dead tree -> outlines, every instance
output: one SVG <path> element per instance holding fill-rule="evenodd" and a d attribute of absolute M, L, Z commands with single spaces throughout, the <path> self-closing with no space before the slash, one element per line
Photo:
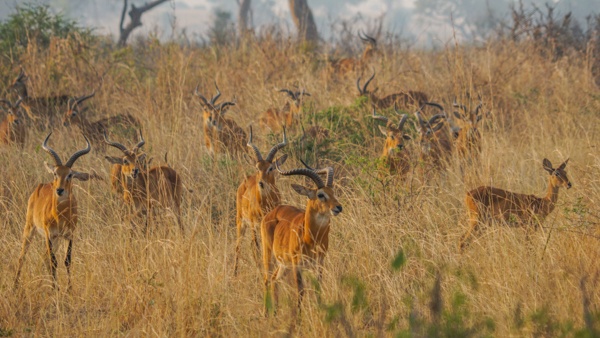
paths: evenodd
<path fill-rule="evenodd" d="M 319 39 L 317 28 L 313 16 L 311 9 L 308 5 L 307 0 L 288 0 L 293 21 L 298 29 L 299 39 L 303 41 L 315 42 Z"/>
<path fill-rule="evenodd" d="M 124 22 L 128 4 L 128 0 L 124 0 L 124 4 L 121 16 L 119 28 L 120 30 L 120 36 L 118 42 L 118 46 L 122 47 L 126 45 L 127 40 L 132 31 L 136 28 L 142 26 L 141 19 L 142 14 L 163 3 L 170 0 L 156 0 L 145 4 L 141 7 L 137 7 L 133 4 L 131 4 L 131 9 L 128 13 L 130 21 L 125 28 L 124 26 Z"/>
<path fill-rule="evenodd" d="M 239 9 L 238 16 L 238 20 L 239 30 L 240 36 L 244 36 L 248 31 L 251 27 L 251 0 L 238 0 Z"/>

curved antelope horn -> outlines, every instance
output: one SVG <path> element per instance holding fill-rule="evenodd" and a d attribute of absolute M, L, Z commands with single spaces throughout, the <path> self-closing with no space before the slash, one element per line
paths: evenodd
<path fill-rule="evenodd" d="M 285 93 L 289 95 L 291 98 L 295 100 L 296 98 L 296 96 L 291 90 L 287 89 L 283 88 L 285 89 L 280 89 L 279 92 Z"/>
<path fill-rule="evenodd" d="M 19 101 L 18 99 L 15 104 L 14 103 L 13 108 L 15 108 L 19 107 L 23 100 L 23 98 L 19 97 Z"/>
<path fill-rule="evenodd" d="M 16 82 L 18 82 L 22 80 L 25 76 L 24 70 L 23 69 L 21 65 L 19 75 L 17 77 L 15 81 Z"/>
<path fill-rule="evenodd" d="M 301 96 L 311 96 L 311 94 L 305 91 L 305 88 L 304 90 L 303 88 L 301 92 L 297 92 L 296 94 L 298 98 Z"/>
<path fill-rule="evenodd" d="M 362 30 L 359 30 L 358 32 L 358 36 L 362 41 L 366 42 L 370 42 L 370 41 L 364 34 Z"/>
<path fill-rule="evenodd" d="M 50 132 L 45 139 L 42 145 L 43 150 L 44 150 L 50 154 L 53 158 L 56 166 L 62 166 L 62 162 L 58 154 L 51 148 L 47 145 L 47 143 L 52 133 L 53 132 Z"/>
<path fill-rule="evenodd" d="M 288 144 L 287 139 L 285 125 L 283 128 L 283 140 L 281 143 L 277 144 L 274 146 L 272 148 L 269 152 L 265 160 L 268 162 L 272 162 L 277 152 Z"/>
<path fill-rule="evenodd" d="M 199 85 L 198 83 L 195 89 L 194 94 L 200 98 L 203 101 L 204 105 L 209 105 L 209 103 L 205 97 L 201 94 L 200 93 L 198 89 L 199 89 Z"/>
<path fill-rule="evenodd" d="M 403 127 L 406 122 L 408 118 L 408 115 L 406 114 L 402 114 L 400 118 L 399 125 L 398 123 L 398 128 L 401 132 L 403 129 Z"/>
<path fill-rule="evenodd" d="M 420 114 L 421 109 L 422 107 L 420 109 L 414 113 L 417 118 L 418 121 L 421 128 L 425 128 L 427 123 L 422 118 Z"/>
<path fill-rule="evenodd" d="M 445 115 L 445 111 L 442 105 L 434 102 L 426 102 L 423 104 L 427 105 L 437 108 Z"/>
<path fill-rule="evenodd" d="M 309 166 L 301 159 L 300 158 L 301 163 L 308 169 L 316 173 L 317 174 L 326 174 L 326 186 L 328 187 L 332 187 L 334 175 L 334 172 L 332 167 L 328 167 L 320 169 L 316 169 Z"/>
<path fill-rule="evenodd" d="M 110 141 L 107 136 L 106 131 L 106 130 L 103 131 L 104 139 L 105 143 L 116 148 L 120 150 L 124 153 L 127 154 L 129 153 L 127 148 L 123 145 L 121 143 L 115 142 Z"/>
<path fill-rule="evenodd" d="M 373 79 L 374 78 L 376 73 L 375 72 L 374 70 L 373 73 L 371 77 L 366 81 L 363 87 L 362 93 L 366 92 L 367 88 L 369 84 Z"/>
<path fill-rule="evenodd" d="M 387 125 L 387 122 L 390 120 L 386 117 L 381 115 L 377 115 L 376 112 L 375 108 L 373 108 L 372 117 L 373 118 L 377 120 L 379 120 L 385 122 Z"/>
<path fill-rule="evenodd" d="M 142 133 L 140 129 L 139 131 L 138 130 L 139 134 L 140 141 L 132 148 L 132 152 L 134 153 L 142 147 L 145 143 L 145 141 L 142 135 Z"/>
<path fill-rule="evenodd" d="M 476 106 L 475 111 L 474 113 L 476 117 L 477 116 L 479 115 L 479 112 L 482 106 L 482 102 L 481 102 Z"/>
<path fill-rule="evenodd" d="M 357 78 L 356 85 L 360 95 L 364 95 L 364 93 L 362 89 L 361 90 L 360 81 L 361 77 L 360 76 Z"/>
<path fill-rule="evenodd" d="M 276 163 L 276 168 L 280 174 L 285 176 L 296 175 L 302 175 L 310 178 L 317 186 L 317 188 L 321 189 L 321 188 L 325 187 L 325 185 L 322 180 L 316 172 L 310 169 L 306 168 L 299 168 L 286 171 L 282 171 L 279 167 L 279 165 L 276 160 L 275 165 Z"/>
<path fill-rule="evenodd" d="M 458 104 L 455 96 L 453 103 L 453 107 L 459 108 L 463 110 L 464 113 L 467 113 L 467 109 L 465 105 L 459 104 Z"/>
<path fill-rule="evenodd" d="M 217 85 L 216 80 L 214 83 L 217 91 L 217 93 L 211 98 L 210 103 L 210 104 L 214 106 L 216 102 L 216 101 L 221 95 L 221 93 Z"/>
<path fill-rule="evenodd" d="M 87 144 L 87 148 L 78 151 L 73 154 L 66 163 L 65 166 L 71 168 L 72 166 L 78 158 L 90 152 L 91 151 L 91 147 L 90 143 L 88 139 L 85 135 L 83 135 L 85 139 Z"/>
<path fill-rule="evenodd" d="M 259 149 L 258 150 L 257 146 L 252 143 L 253 134 L 252 130 L 252 126 L 250 126 L 250 130 L 249 137 L 247 144 L 248 147 L 252 148 L 255 154 L 257 162 L 259 162 L 263 160 L 262 156 Z"/>
<path fill-rule="evenodd" d="M 95 96 L 95 89 L 91 94 L 87 95 L 83 95 L 82 97 L 74 99 L 77 105 L 82 103 L 84 101 L 94 96 Z"/>
<path fill-rule="evenodd" d="M 231 102 L 227 101 L 229 102 L 224 102 L 219 105 L 214 109 L 219 110 L 217 111 L 222 112 L 225 107 L 230 106 L 235 106 L 236 104 L 235 102 Z"/>
<path fill-rule="evenodd" d="M 376 45 L 377 42 L 376 39 L 365 34 L 363 35 L 368 39 L 371 44 Z"/>
<path fill-rule="evenodd" d="M 446 115 L 444 114 L 437 114 L 432 117 L 431 117 L 427 123 L 431 126 L 432 125 L 440 119 L 446 119 Z"/>

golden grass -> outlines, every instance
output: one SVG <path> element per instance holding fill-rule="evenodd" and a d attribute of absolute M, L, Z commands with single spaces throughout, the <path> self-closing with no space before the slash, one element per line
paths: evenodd
<path fill-rule="evenodd" d="M 170 162 L 193 192 L 185 192 L 182 210 L 185 234 L 179 234 L 173 216 L 150 225 L 156 230 L 147 236 L 132 233 L 116 211 L 120 202 L 110 194 L 109 165 L 97 151 L 78 160 L 76 170 L 95 170 L 107 180 L 78 183 L 74 189 L 80 205 L 79 223 L 74 242 L 71 292 L 54 292 L 44 263 L 41 236 L 34 240 L 24 265 L 21 288 L 12 290 L 28 197 L 38 183 L 51 180 L 42 163 L 50 158 L 39 148 L 45 134 L 31 130 L 24 149 L 0 149 L 2 257 L 0 261 L 0 334 L 47 336 L 250 336 L 283 335 L 291 330 L 300 336 L 336 336 L 353 332 L 359 336 L 408 329 L 409 315 L 433 321 L 430 306 L 436 275 L 440 273 L 443 310 L 452 312 L 451 298 L 458 293 L 466 295 L 465 327 L 490 317 L 496 328 L 485 331 L 500 337 L 558 333 L 547 323 L 584 327 L 581 279 L 586 278 L 592 310 L 600 305 L 598 286 L 600 247 L 598 242 L 600 158 L 597 147 L 600 140 L 600 95 L 591 78 L 585 55 L 573 55 L 555 62 L 546 61 L 532 46 L 495 43 L 480 48 L 464 47 L 435 52 L 411 52 L 395 50 L 373 65 L 378 74 L 374 82 L 382 95 L 404 89 L 425 91 L 434 101 L 443 102 L 449 111 L 453 96 L 464 97 L 465 91 L 480 93 L 492 117 L 484 120 L 482 157 L 479 166 L 465 168 L 463 176 L 458 162 L 423 183 L 418 179 L 404 183 L 392 180 L 385 188 L 368 169 L 379 155 L 383 141 L 370 120 L 368 106 L 357 108 L 355 78 L 337 79 L 314 56 L 298 52 L 289 42 L 267 41 L 243 43 L 239 48 L 190 49 L 155 43 L 119 51 L 95 48 L 73 55 L 69 49 L 40 51 L 31 46 L 22 56 L 22 63 L 30 77 L 30 95 L 98 93 L 90 102 L 90 118 L 126 112 L 138 117 L 144 125 L 145 149 L 159 163 L 167 150 Z M 213 95 L 213 80 L 217 81 L 225 100 L 238 99 L 229 113 L 242 127 L 257 123 L 259 114 L 271 106 L 281 106 L 285 99 L 273 89 L 296 85 L 309 91 L 307 118 L 331 106 L 352 107 L 344 112 L 361 130 L 344 130 L 333 122 L 327 125 L 335 144 L 338 197 L 345 211 L 334 219 L 321 291 L 324 304 L 342 303 L 345 316 L 327 320 L 328 311 L 317 304 L 314 292 L 308 292 L 299 320 L 293 314 L 295 287 L 284 281 L 278 315 L 264 319 L 262 272 L 254 266 L 248 235 L 243 247 L 240 275 L 232 276 L 235 241 L 235 192 L 243 173 L 254 172 L 248 161 L 219 156 L 213 160 L 203 148 L 200 108 L 192 93 L 198 82 L 202 93 Z M 539 231 L 526 240 L 524 229 L 488 226 L 462 255 L 457 250 L 458 240 L 466 229 L 465 191 L 486 184 L 525 193 L 544 194 L 547 180 L 541 161 L 546 156 L 556 165 L 570 156 L 567 172 L 574 188 L 560 193 L 558 205 Z M 84 144 L 78 130 L 57 129 L 50 144 L 63 158 Z M 277 179 L 285 203 L 301 206 L 306 201 L 288 187 L 299 177 Z M 353 284 L 347 281 L 350 276 L 364 283 L 367 306 L 352 312 Z M 2 64 L 0 76 L 6 84 L 16 73 L 17 65 Z M 398 272 L 391 269 L 392 258 L 402 249 L 407 262 Z M 63 244 L 59 256 L 59 285 L 66 286 Z M 366 136 L 364 144 L 350 144 L 347 135 L 357 133 Z M 267 147 L 265 134 L 256 132 L 260 149 Z M 300 165 L 296 157 L 287 161 L 286 168 Z M 395 330 L 384 331 L 398 317 Z M 349 162 L 347 158 L 362 158 L 368 161 Z M 304 273 L 309 286 L 312 272 Z"/>

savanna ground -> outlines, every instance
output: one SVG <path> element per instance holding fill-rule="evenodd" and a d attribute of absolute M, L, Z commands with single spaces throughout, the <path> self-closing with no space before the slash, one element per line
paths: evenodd
<path fill-rule="evenodd" d="M 568 53 L 552 61 L 536 44 L 497 42 L 474 46 L 454 46 L 426 53 L 387 45 L 381 58 L 364 71 L 363 79 L 373 68 L 378 72 L 373 84 L 381 95 L 407 89 L 425 91 L 433 101 L 443 103 L 449 111 L 454 96 L 469 104 L 465 93 L 481 94 L 485 111 L 492 111 L 482 122 L 483 148 L 479 163 L 462 167 L 455 159 L 445 170 L 422 177 L 415 175 L 404 182 L 379 176 L 374 170 L 383 143 L 367 101 L 357 98 L 356 73 L 344 78 L 333 75 L 321 56 L 288 40 L 268 36 L 231 46 L 192 48 L 150 40 L 122 50 L 100 44 L 82 47 L 76 39 L 54 40 L 47 49 L 32 44 L 17 58 L 0 61 L 1 88 L 6 88 L 22 65 L 29 76 L 30 96 L 58 94 L 82 95 L 96 89 L 96 97 L 87 102 L 89 119 L 128 112 L 142 120 L 147 152 L 160 164 L 168 151 L 168 160 L 193 192 L 184 192 L 184 234 L 178 232 L 174 217 L 165 217 L 153 223 L 149 235 L 133 234 L 119 212 L 121 203 L 110 194 L 109 164 L 99 149 L 77 161 L 76 170 L 98 172 L 105 181 L 78 182 L 74 188 L 79 204 L 79 224 L 75 235 L 72 272 L 73 289 L 66 293 L 65 245 L 60 249 L 58 276 L 61 291 L 54 291 L 45 265 L 41 236 L 35 237 L 25 262 L 19 289 L 12 289 L 28 197 L 38 183 L 51 180 L 42 163 L 50 158 L 40 147 L 46 132 L 31 128 L 24 149 L 4 147 L 0 150 L 2 257 L 0 261 L 0 336 L 264 336 L 268 335 L 331 336 L 592 336 L 600 332 L 599 197 L 600 92 L 594 82 L 589 53 Z M 335 189 L 344 211 L 333 220 L 323 282 L 315 285 L 312 271 L 303 274 L 310 288 L 299 316 L 293 310 L 296 298 L 294 285 L 284 280 L 277 316 L 264 318 L 262 273 L 252 259 L 248 232 L 239 276 L 232 275 L 235 240 L 235 191 L 244 174 L 254 173 L 252 164 L 243 157 L 210 156 L 203 146 L 200 107 L 192 89 L 199 83 L 202 94 L 212 95 L 216 79 L 225 100 L 236 98 L 237 104 L 227 114 L 245 129 L 252 124 L 261 149 L 267 149 L 280 137 L 258 129 L 258 116 L 269 107 L 281 107 L 285 99 L 274 88 L 297 87 L 310 91 L 302 117 L 305 127 L 316 124 L 330 130 L 329 138 L 321 142 L 300 139 L 300 129 L 290 133 L 291 144 L 280 152 L 291 155 L 284 168 L 300 167 L 299 157 L 336 167 Z M 465 192 L 482 184 L 540 196 L 545 193 L 548 177 L 541 164 L 545 156 L 556 165 L 570 157 L 567 171 L 574 188 L 560 191 L 557 208 L 528 240 L 524 229 L 499 226 L 487 227 L 461 255 L 456 247 L 466 228 Z M 64 157 L 85 145 L 77 127 L 56 129 L 49 144 Z M 291 190 L 290 183 L 305 183 L 299 177 L 278 177 L 283 202 L 302 207 L 306 200 Z M 113 132 L 112 139 L 128 144 L 135 142 L 134 134 Z M 378 112 L 397 119 L 391 109 Z M 408 142 L 410 152 L 417 150 L 415 142 Z M 111 147 L 105 154 L 118 155 Z"/>

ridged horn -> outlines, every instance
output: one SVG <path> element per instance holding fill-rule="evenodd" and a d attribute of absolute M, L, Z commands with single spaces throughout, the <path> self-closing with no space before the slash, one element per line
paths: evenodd
<path fill-rule="evenodd" d="M 387 122 L 390 120 L 386 117 L 381 115 L 377 115 L 376 112 L 375 108 L 373 108 L 372 114 L 372 118 L 377 120 L 385 122 L 387 125 Z"/>
<path fill-rule="evenodd" d="M 88 139 L 85 135 L 83 135 L 85 139 L 87 144 L 86 148 L 80 150 L 74 153 L 69 159 L 66 163 L 65 166 L 71 168 L 77 159 L 82 156 L 89 153 L 91 150 L 91 145 Z"/>
<path fill-rule="evenodd" d="M 43 150 L 44 150 L 52 156 L 54 160 L 56 166 L 62 166 L 62 162 L 58 154 L 51 148 L 47 145 L 47 143 L 52 133 L 53 132 L 50 132 L 45 139 L 42 145 Z"/>
<path fill-rule="evenodd" d="M 331 187 L 333 186 L 334 171 L 332 167 L 328 167 L 320 169 L 316 169 L 309 166 L 301 159 L 300 158 L 301 163 L 308 169 L 320 175 L 321 174 L 326 174 L 326 186 Z"/>
<path fill-rule="evenodd" d="M 310 178 L 317 186 L 317 188 L 321 189 L 321 188 L 325 187 L 325 185 L 323 181 L 316 172 L 307 168 L 299 168 L 286 171 L 282 171 L 279 167 L 279 163 L 275 162 L 276 166 L 276 168 L 280 174 L 285 176 L 298 175 L 302 175 Z"/>
<path fill-rule="evenodd" d="M 106 131 L 105 129 L 103 132 L 104 138 L 104 142 L 110 146 L 114 147 L 120 150 L 127 155 L 129 152 L 127 148 L 123 145 L 121 143 L 115 142 L 110 141 L 107 136 Z"/>
<path fill-rule="evenodd" d="M 217 85 L 216 81 L 215 80 L 214 84 L 217 91 L 217 92 L 212 98 L 211 97 L 210 104 L 214 106 L 216 102 L 216 101 L 221 95 L 221 93 Z"/>
<path fill-rule="evenodd" d="M 283 128 L 283 140 L 281 143 L 277 144 L 274 146 L 272 148 L 269 152 L 265 160 L 268 162 L 272 162 L 277 152 L 288 144 L 285 126 Z"/>
<path fill-rule="evenodd" d="M 252 143 L 253 134 L 252 127 L 253 126 L 250 126 L 250 130 L 248 142 L 247 141 L 247 146 L 251 148 L 254 152 L 256 157 L 257 162 L 263 161 L 262 155 L 261 155 L 260 151 L 257 146 Z"/>
<path fill-rule="evenodd" d="M 141 130 L 138 130 L 140 141 L 132 148 L 132 152 L 135 153 L 145 144 L 145 141 L 142 135 L 142 134 Z"/>

